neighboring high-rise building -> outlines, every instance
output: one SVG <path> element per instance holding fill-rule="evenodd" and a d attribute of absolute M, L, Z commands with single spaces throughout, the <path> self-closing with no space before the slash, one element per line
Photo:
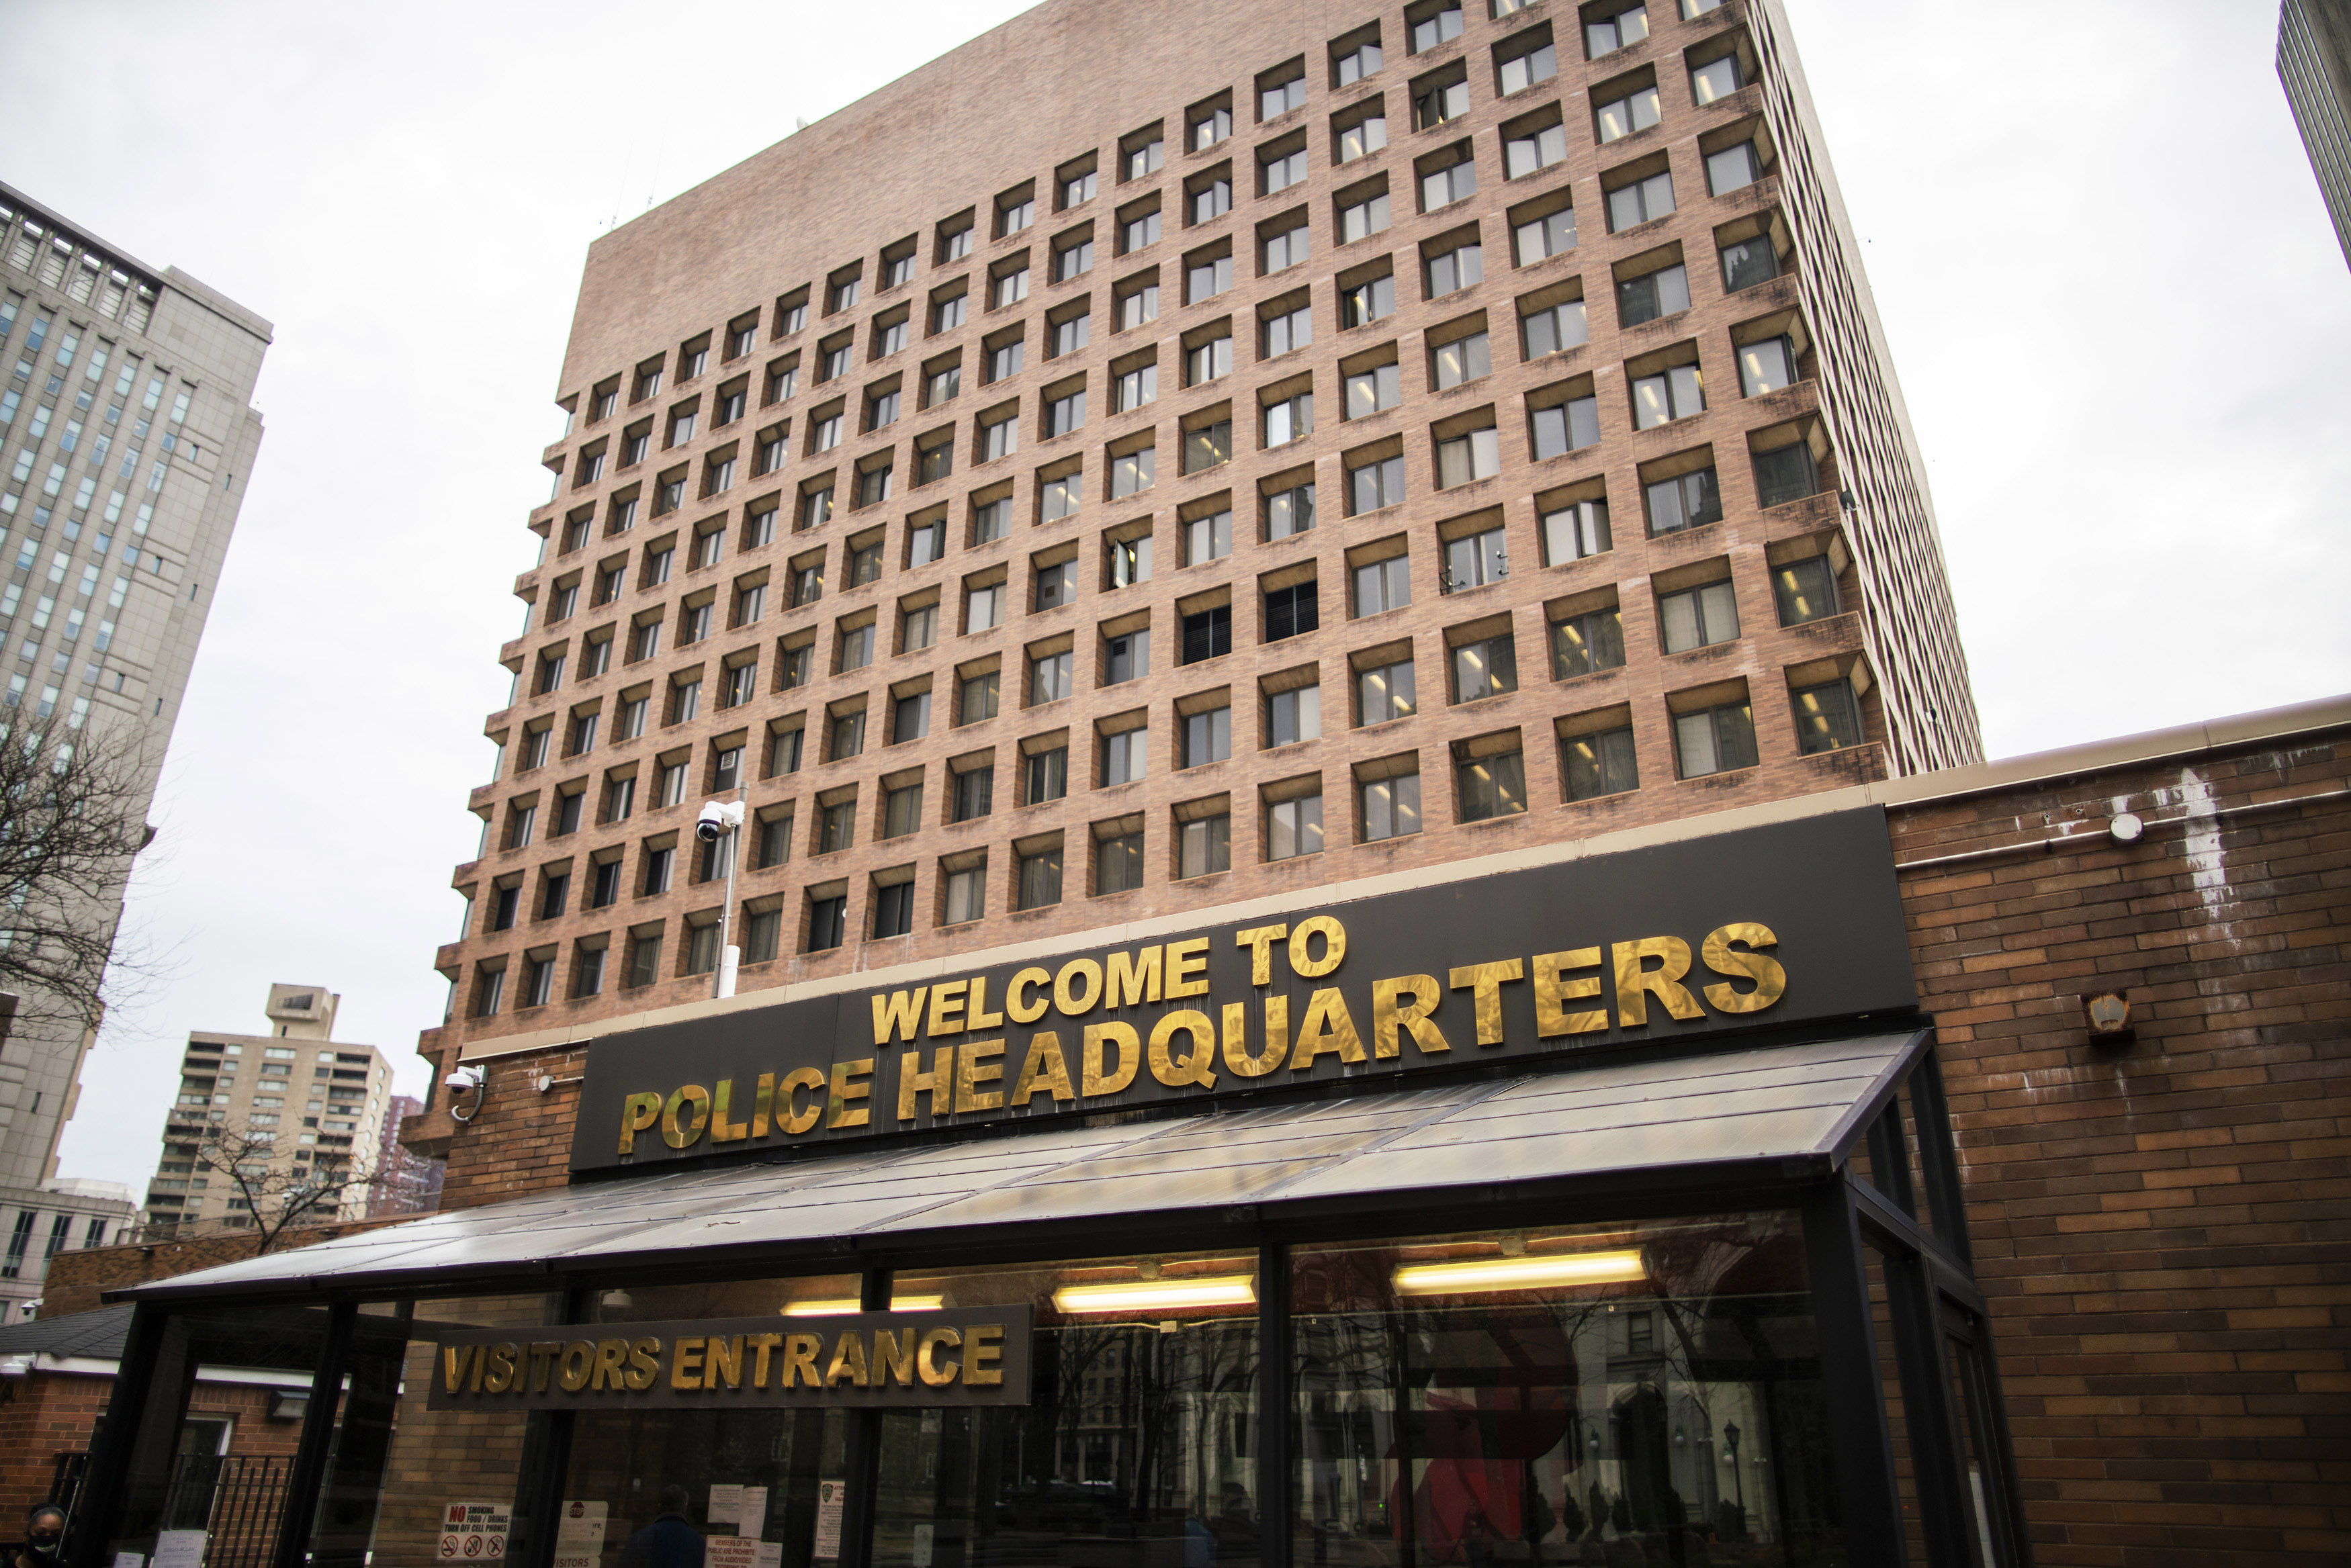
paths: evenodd
<path fill-rule="evenodd" d="M 2276 67 L 2346 257 L 2351 263 L 2351 0 L 2282 0 Z"/>
<path fill-rule="evenodd" d="M 483 850 L 455 873 L 468 915 L 437 962 L 453 982 L 452 1020 L 424 1048 L 574 1026 L 710 995 L 732 845 L 745 990 L 948 954 L 975 943 L 1051 936 L 1980 760 L 1978 724 L 1920 459 L 1780 5 L 1674 0 L 1564 12 L 1504 0 L 1311 9 L 1177 0 L 1148 16 L 1100 0 L 1053 0 L 779 143 L 591 244 L 561 378 L 539 563 L 517 580 L 524 629 L 500 650 L 514 696 L 486 722 L 497 761 L 473 797 Z M 743 789 L 750 818 L 737 839 L 696 840 L 697 807 Z"/>
<path fill-rule="evenodd" d="M 410 1096 L 394 1095 L 388 1103 L 378 1144 L 376 1168 L 381 1179 L 369 1192 L 367 1214 L 371 1218 L 430 1213 L 436 1209 L 445 1173 L 445 1161 L 423 1157 L 406 1148 L 400 1141 L 400 1129 L 408 1117 L 423 1113 L 424 1103 Z"/>
<path fill-rule="evenodd" d="M 254 1205 L 232 1177 L 205 1164 L 201 1137 L 208 1125 L 271 1147 L 266 1158 L 253 1155 L 254 1176 L 266 1182 L 265 1202 L 281 1195 L 313 1169 L 350 1183 L 309 1213 L 319 1222 L 368 1216 L 376 1186 L 357 1178 L 382 1176 L 378 1160 L 392 1102 L 390 1066 L 376 1047 L 332 1041 L 332 1026 L 340 998 L 316 986 L 272 984 L 264 1011 L 272 1031 L 259 1035 L 195 1032 L 189 1036 L 176 1103 L 167 1116 L 157 1173 L 149 1183 L 145 1210 L 151 1233 L 252 1228 Z"/>
<path fill-rule="evenodd" d="M 60 714 L 97 733 L 136 732 L 147 766 L 137 810 L 153 790 L 261 437 L 263 421 L 250 401 L 271 325 L 175 268 L 154 269 L 11 188 L 0 185 L 0 713 Z M 37 999 L 31 999 L 0 1056 L 0 1203 L 14 1202 L 56 1175 L 57 1138 L 73 1112 L 89 1032 L 40 1022 Z M 108 929 L 120 919 L 121 881 L 88 888 L 89 924 Z"/>
<path fill-rule="evenodd" d="M 52 1179 L 37 1189 L 11 1189 L 0 1198 L 0 1324 L 18 1322 L 37 1314 L 50 1262 L 61 1251 L 104 1245 L 122 1238 L 140 1217 L 131 1189 L 119 1183 L 85 1179 Z"/>

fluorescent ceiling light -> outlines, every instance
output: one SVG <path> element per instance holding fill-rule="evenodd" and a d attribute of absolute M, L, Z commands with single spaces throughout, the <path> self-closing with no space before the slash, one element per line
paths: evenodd
<path fill-rule="evenodd" d="M 853 1314 L 862 1310 L 857 1300 L 845 1298 L 831 1300 L 807 1300 L 787 1303 L 781 1310 L 784 1316 L 801 1317 Z M 944 1297 L 938 1294 L 920 1295 L 899 1294 L 893 1297 L 889 1310 L 899 1312 L 932 1311 L 942 1307 Z"/>
<path fill-rule="evenodd" d="M 1642 1281 L 1647 1276 L 1638 1250 L 1537 1256 L 1502 1257 L 1403 1266 L 1395 1270 L 1393 1282 L 1399 1292 L 1408 1294 L 1466 1293 L 1527 1290 Z"/>
<path fill-rule="evenodd" d="M 1074 1314 L 1134 1313 L 1252 1304 L 1256 1302 L 1253 1275 L 1234 1275 L 1159 1279 L 1063 1287 L 1053 1292 L 1052 1302 L 1058 1311 Z"/>

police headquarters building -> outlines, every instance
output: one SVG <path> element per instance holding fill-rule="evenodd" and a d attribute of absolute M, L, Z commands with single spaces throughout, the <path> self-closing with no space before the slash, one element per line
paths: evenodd
<path fill-rule="evenodd" d="M 1406 1568 L 1594 1563 L 2119 1563 L 2185 1541 L 2325 1560 L 2330 1385 L 2346 1349 L 2339 947 L 2350 706 L 2326 703 L 1984 766 L 1910 441 L 1775 7 L 1418 4 L 1393 14 L 1054 0 L 598 243 L 581 295 L 526 633 L 515 642 L 464 937 L 442 950 L 453 1012 L 422 1044 L 442 1083 L 410 1137 L 450 1159 L 443 1214 L 124 1291 L 138 1306 L 69 1542 L 77 1565 L 198 1552 L 172 1456 L 200 1367 L 298 1368 L 313 1384 L 275 1543 L 279 1567 L 486 1559 L 608 1568 L 677 1487 L 710 1563 L 750 1568 Z M 951 158 L 913 155 L 958 117 L 990 129 Z M 742 828 L 696 843 L 704 800 L 743 804 Z"/>

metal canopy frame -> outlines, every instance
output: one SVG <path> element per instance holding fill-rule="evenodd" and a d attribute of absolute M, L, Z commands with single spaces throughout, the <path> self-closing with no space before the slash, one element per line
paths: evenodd
<path fill-rule="evenodd" d="M 339 1269 L 330 1255 L 406 1231 L 433 1231 L 432 1219 L 285 1255 L 120 1292 L 138 1303 L 114 1393 L 123 1410 L 148 1409 L 168 1317 L 235 1303 L 297 1302 L 335 1309 L 305 1423 L 274 1568 L 300 1568 L 334 1428 L 351 1314 L 360 1303 L 427 1294 L 550 1293 L 550 1326 L 591 1320 L 596 1291 L 639 1282 L 857 1272 L 866 1309 L 883 1307 L 899 1270 L 1166 1250 L 1250 1248 L 1259 1256 L 1259 1491 L 1261 1516 L 1288 1519 L 1296 1500 L 1287 1442 L 1291 1388 L 1287 1261 L 1290 1246 L 1405 1234 L 1786 1208 L 1800 1214 L 1819 1334 L 1834 1469 L 1847 1541 L 1857 1551 L 1899 1554 L 1905 1526 L 1872 1295 L 1873 1268 L 1882 1283 L 1912 1463 L 1910 1490 L 1932 1568 L 1974 1568 L 1976 1536 L 1993 1568 L 2030 1565 L 1984 1301 L 1974 1282 L 1958 1167 L 1930 1028 L 1390 1093 L 1315 1106 L 1049 1130 L 1076 1156 L 1054 1167 L 1064 1187 L 1102 1182 L 1082 1168 L 1123 1152 L 1142 1168 L 1207 1137 L 1230 1149 L 1232 1131 L 1361 1123 L 1311 1168 L 1178 1212 L 1045 1201 L 1038 1217 L 994 1221 L 971 1214 L 968 1194 L 795 1241 L 712 1242 L 698 1235 L 752 1189 L 770 1210 L 825 1172 L 863 1179 L 913 1165 L 934 1179 L 974 1163 L 1000 1167 L 1019 1138 L 933 1149 L 872 1151 L 841 1159 L 597 1183 L 433 1220 L 513 1231 L 576 1200 L 651 1199 L 642 1234 L 486 1260 L 424 1263 L 397 1241 Z M 1628 1127 L 1714 1125 L 1642 1092 L 1710 1069 L 1727 1097 L 1767 1098 L 1841 1059 L 1834 1094 L 1795 1092 L 1779 1135 L 1656 1166 L 1558 1155 L 1550 1172 L 1493 1157 L 1505 1142 L 1621 1138 Z M 571 1431 L 568 1412 L 530 1415 L 508 1554 L 516 1568 L 549 1568 Z M 68 1556 L 77 1568 L 105 1568 L 139 1435 L 137 1419 L 101 1423 Z M 874 1473 L 881 1432 L 878 1414 L 855 1412 L 847 1431 L 852 1480 L 839 1568 L 865 1568 Z M 1383 1175 L 1429 1164 L 1441 1137 L 1475 1149 L 1480 1179 L 1399 1187 Z M 1538 1127 L 1539 1109 L 1612 1101 L 1621 1113 L 1604 1126 Z M 1260 1568 L 1290 1568 L 1288 1532 L 1260 1532 Z M 1969 1475 L 1963 1422 L 1981 1469 Z"/>

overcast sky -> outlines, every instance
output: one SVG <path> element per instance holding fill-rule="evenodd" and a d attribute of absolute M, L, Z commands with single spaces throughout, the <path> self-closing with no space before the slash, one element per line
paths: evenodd
<path fill-rule="evenodd" d="M 535 558 L 524 516 L 548 492 L 537 454 L 560 430 L 551 401 L 585 247 L 598 234 L 1026 7 L 996 0 L 904 0 L 887 6 L 708 0 L 683 13 L 611 3 L 362 5 L 11 0 L 0 19 L 12 63 L 0 116 L 0 177 L 152 265 L 178 265 L 277 324 L 256 398 L 268 427 L 152 814 L 161 834 L 136 872 L 125 940 L 160 962 L 162 978 L 115 1009 L 89 1065 L 62 1174 L 144 1183 L 189 1029 L 257 1030 L 268 982 L 321 983 L 343 995 L 339 1035 L 381 1045 L 421 1094 L 415 1033 L 438 1021 L 446 989 L 429 963 L 461 916 L 447 874 L 478 841 L 465 799 L 491 762 L 479 721 L 507 696 L 495 650 L 520 624 L 510 579 Z M 2351 691 L 2346 494 L 2351 494 L 2351 286 L 2273 68 L 2275 8 L 2266 1 L 1898 5 L 1886 0 L 1790 0 L 1796 35 L 1927 459 L 1990 753 L 1999 757 Z"/>

